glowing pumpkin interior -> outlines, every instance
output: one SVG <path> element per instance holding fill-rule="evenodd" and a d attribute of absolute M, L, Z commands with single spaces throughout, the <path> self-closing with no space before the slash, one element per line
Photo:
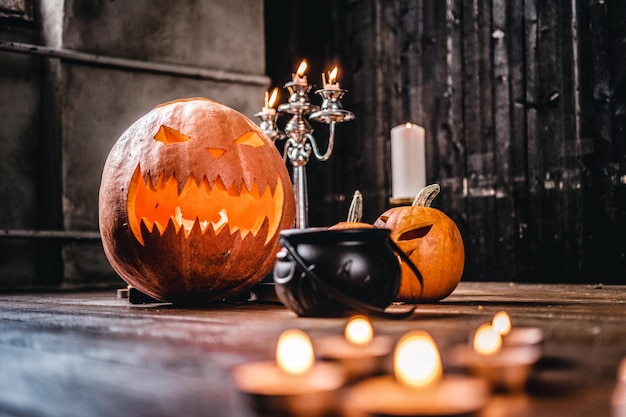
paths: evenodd
<path fill-rule="evenodd" d="M 269 186 L 260 187 L 256 180 L 249 189 L 245 184 L 232 184 L 227 189 L 219 175 L 212 183 L 204 176 L 196 179 L 193 175 L 188 177 L 183 187 L 179 188 L 178 181 L 174 174 L 168 177 L 162 174 L 153 182 L 149 173 L 143 173 L 139 164 L 135 169 L 128 191 L 127 206 L 130 229 L 137 240 L 144 245 L 141 229 L 142 222 L 148 230 L 153 232 L 155 227 L 162 236 L 169 222 L 173 223 L 178 234 L 182 227 L 186 237 L 197 222 L 203 234 L 210 228 L 217 235 L 228 226 L 229 234 L 239 232 L 242 238 L 249 234 L 256 236 L 264 222 L 268 222 L 268 232 L 265 243 L 269 242 L 277 232 L 280 225 L 284 199 L 284 192 L 280 176 L 276 175 L 276 184 L 273 193 Z M 193 140 L 180 132 L 167 126 L 161 126 L 154 139 L 168 146 Z M 260 147 L 266 145 L 255 131 L 249 131 L 237 138 L 234 143 L 240 146 Z M 214 147 L 205 149 L 211 160 L 219 160 L 228 150 Z"/>

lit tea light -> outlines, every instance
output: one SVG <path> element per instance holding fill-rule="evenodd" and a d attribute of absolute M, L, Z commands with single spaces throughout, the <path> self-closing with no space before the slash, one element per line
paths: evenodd
<path fill-rule="evenodd" d="M 511 330 L 511 321 L 509 315 L 505 311 L 501 311 L 496 313 L 493 318 L 491 324 L 494 330 L 498 332 L 500 335 L 504 335 L 508 334 Z"/>
<path fill-rule="evenodd" d="M 349 320 L 345 327 L 344 334 L 347 342 L 357 346 L 368 346 L 372 341 L 374 336 L 373 327 L 367 317 L 361 316 L 355 316 Z"/>
<path fill-rule="evenodd" d="M 306 71 L 308 67 L 306 60 L 302 60 L 298 67 L 296 71 L 296 73 L 292 74 L 292 82 L 296 85 L 300 85 L 304 86 L 308 85 L 307 77 L 306 75 Z"/>
<path fill-rule="evenodd" d="M 398 342 L 394 351 L 393 364 L 394 374 L 370 378 L 358 383 L 348 392 L 345 406 L 366 414 L 398 416 L 418 416 L 422 415 L 435 416 L 462 415 L 476 412 L 484 407 L 489 398 L 489 388 L 484 380 L 477 377 L 444 375 L 440 353 L 435 342 L 427 332 L 415 331 L 404 335 Z"/>
<path fill-rule="evenodd" d="M 321 337 L 315 340 L 315 349 L 320 358 L 339 363 L 345 370 L 349 379 L 354 380 L 380 373 L 385 358 L 391 351 L 392 343 L 388 336 L 375 336 L 373 327 L 369 319 L 364 316 L 358 315 L 350 318 L 345 325 L 343 335 Z"/>
<path fill-rule="evenodd" d="M 544 338 L 543 332 L 540 328 L 532 327 L 523 327 L 513 326 L 509 315 L 504 311 L 498 311 L 492 319 L 492 326 L 503 336 L 503 346 L 510 346 L 537 345 L 543 342 Z"/>
<path fill-rule="evenodd" d="M 494 389 L 512 392 L 522 391 L 530 375 L 533 366 L 541 356 L 540 350 L 534 346 L 505 346 L 501 332 L 504 327 L 496 326 L 491 323 L 484 323 L 477 328 L 473 334 L 471 346 L 463 345 L 452 350 L 450 357 L 452 364 L 468 371 L 473 374 L 487 379 Z"/>
<path fill-rule="evenodd" d="M 308 335 L 300 330 L 292 329 L 282 333 L 277 340 L 275 360 L 246 363 L 234 367 L 231 372 L 231 377 L 236 387 L 249 398 L 254 408 L 262 414 L 277 415 L 322 415 L 335 407 L 335 393 L 345 382 L 345 372 L 336 364 L 316 362 L 312 343 Z"/>
<path fill-rule="evenodd" d="M 623 358 L 618 368 L 617 375 L 617 383 L 613 391 L 611 396 L 612 416 L 619 417 L 626 416 L 626 358 Z"/>
<path fill-rule="evenodd" d="M 278 339 L 276 351 L 276 361 L 279 368 L 291 375 L 302 375 L 309 371 L 313 366 L 315 361 L 312 344 L 308 336 L 304 332 L 297 330 L 287 330 Z"/>
<path fill-rule="evenodd" d="M 340 89 L 340 85 L 337 80 L 338 67 L 334 67 L 328 74 L 328 80 L 326 80 L 326 74 L 322 72 L 322 81 L 323 89 L 326 90 L 338 90 Z"/>
<path fill-rule="evenodd" d="M 490 324 L 486 323 L 478 327 L 474 334 L 473 343 L 473 348 L 475 352 L 484 355 L 490 355 L 498 353 L 502 346 L 502 337 L 500 332 Z"/>

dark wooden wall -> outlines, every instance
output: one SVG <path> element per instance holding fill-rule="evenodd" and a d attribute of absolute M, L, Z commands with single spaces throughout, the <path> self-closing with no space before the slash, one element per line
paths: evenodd
<path fill-rule="evenodd" d="M 351 0 L 308 2 L 268 0 L 266 4 L 267 72 L 276 84 L 284 83 L 302 57 L 318 63 L 314 75 L 338 61 L 342 86 L 350 90 L 343 104 L 358 116 L 354 122 L 341 126 L 337 149 L 329 162 L 309 164 L 310 213 L 312 225 L 327 225 L 344 217 L 353 190 L 359 188 L 365 197 L 365 220 L 371 222 L 390 205 L 390 163 L 389 130 L 406 120 L 424 125 L 427 133 L 427 180 L 441 184 L 442 192 L 434 204 L 455 219 L 465 239 L 467 257 L 464 279 L 539 282 L 626 283 L 626 17 L 626 2 L 619 0 L 385 0 Z M 315 134 L 324 136 L 322 126 Z"/>

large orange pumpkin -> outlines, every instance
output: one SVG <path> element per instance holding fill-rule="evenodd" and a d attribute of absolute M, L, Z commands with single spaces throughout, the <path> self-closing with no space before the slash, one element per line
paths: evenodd
<path fill-rule="evenodd" d="M 391 208 L 381 215 L 374 223 L 375 227 L 391 229 L 391 238 L 403 251 L 417 267 L 423 278 L 423 287 L 406 262 L 401 262 L 401 285 L 397 299 L 401 301 L 420 302 L 431 302 L 440 300 L 451 294 L 460 281 L 464 268 L 465 255 L 464 246 L 460 232 L 454 221 L 443 212 L 430 206 L 432 201 L 440 191 L 439 184 L 433 184 L 424 188 L 415 198 L 412 206 L 404 206 Z"/>
<path fill-rule="evenodd" d="M 99 223 L 105 254 L 116 272 L 129 284 L 157 299 L 180 303 L 213 301 L 236 295 L 255 284 L 271 271 L 279 245 L 279 230 L 292 226 L 295 213 L 294 198 L 287 169 L 277 149 L 252 121 L 240 113 L 222 104 L 203 98 L 192 98 L 173 101 L 158 106 L 139 119 L 124 132 L 113 147 L 103 169 L 99 200 Z"/>

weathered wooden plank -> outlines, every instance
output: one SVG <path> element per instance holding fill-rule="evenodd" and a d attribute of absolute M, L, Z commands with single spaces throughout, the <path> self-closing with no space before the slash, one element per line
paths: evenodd
<path fill-rule="evenodd" d="M 496 271 L 503 280 L 510 280 L 516 274 L 515 252 L 516 234 L 514 204 L 512 168 L 512 128 L 510 87 L 509 39 L 511 35 L 510 30 L 508 7 L 509 1 L 493 1 L 492 6 L 491 18 L 493 26 L 491 36 L 493 47 L 493 82 L 494 94 L 493 109 L 495 146 L 494 151 L 494 182 L 496 223 L 495 227 L 496 239 L 495 251 L 493 260 L 496 264 Z"/>
<path fill-rule="evenodd" d="M 591 94 L 591 113 L 593 117 L 593 164 L 590 168 L 593 174 L 592 181 L 585 196 L 585 204 L 588 209 L 585 220 L 589 226 L 589 231 L 586 235 L 585 247 L 587 254 L 584 267 L 586 271 L 593 271 L 607 277 L 615 274 L 616 260 L 623 256 L 614 244 L 610 243 L 618 240 L 616 219 L 615 182 L 620 161 L 613 153 L 613 117 L 612 104 L 614 93 L 612 78 L 611 61 L 613 57 L 609 17 L 610 11 L 606 3 L 598 1 L 590 1 L 588 6 L 590 31 L 589 35 L 590 43 L 589 60 L 592 77 Z M 618 142 L 624 142 L 622 137 Z M 621 70 L 614 74 L 619 74 Z"/>
<path fill-rule="evenodd" d="M 528 216 L 527 138 L 526 113 L 528 108 L 526 100 L 526 70 L 525 66 L 527 46 L 525 33 L 526 17 L 524 11 L 524 2 L 508 2 L 508 24 L 509 72 L 508 76 L 510 81 L 510 108 L 511 114 L 510 141 L 511 163 L 510 172 L 511 190 L 514 202 L 513 222 L 515 237 L 513 251 L 515 270 L 515 276 L 527 276 L 529 266 L 527 225 L 530 220 Z"/>
<path fill-rule="evenodd" d="M 611 37 L 611 65 L 612 83 L 614 90 L 614 94 L 612 102 L 613 128 L 613 160 L 618 170 L 614 184 L 614 195 L 615 213 L 619 213 L 615 219 L 615 247 L 610 264 L 606 266 L 607 272 L 615 278 L 611 281 L 617 283 L 624 282 L 618 271 L 626 271 L 626 71 L 626 28 L 626 3 L 618 0 L 608 1 L 609 9 L 609 21 Z"/>
<path fill-rule="evenodd" d="M 468 259 L 466 266 L 466 275 L 472 279 L 495 275 L 493 256 L 495 252 L 494 227 L 493 220 L 485 218 L 484 213 L 494 213 L 494 200 L 493 177 L 494 173 L 493 156 L 493 128 L 491 116 L 492 112 L 491 55 L 490 41 L 491 37 L 490 12 L 488 2 L 478 0 L 463 2 L 463 15 L 462 30 L 464 34 L 463 59 L 465 72 L 464 83 L 464 114 L 465 118 L 464 133 L 466 141 L 467 163 L 468 211 L 467 215 L 469 240 L 466 244 Z"/>
<path fill-rule="evenodd" d="M 463 61 L 462 50 L 461 15 L 462 1 L 449 0 L 445 2 L 437 1 L 431 3 L 434 10 L 434 17 L 431 31 L 436 31 L 434 49 L 431 53 L 432 57 L 424 62 L 425 66 L 434 68 L 435 89 L 427 99 L 432 103 L 430 114 L 435 115 L 432 119 L 433 140 L 434 160 L 431 156 L 432 165 L 442 187 L 442 193 L 433 204 L 448 214 L 458 225 L 464 238 L 468 239 L 466 212 L 467 208 L 464 186 L 464 180 L 466 176 L 466 164 L 463 110 Z"/>
<path fill-rule="evenodd" d="M 563 153 L 561 152 L 563 140 L 561 113 L 562 88 L 561 84 L 562 56 L 560 45 L 561 27 L 559 9 L 557 3 L 537 1 L 535 5 L 537 16 L 536 46 L 528 60 L 533 60 L 535 73 L 532 99 L 537 106 L 536 121 L 536 136 L 529 145 L 529 159 L 530 167 L 528 175 L 536 183 L 531 192 L 531 208 L 530 217 L 535 220 L 529 231 L 535 244 L 533 249 L 534 267 L 533 275 L 539 280 L 561 276 L 560 272 L 563 240 L 563 233 L 560 215 L 562 208 L 558 186 L 561 180 Z"/>

